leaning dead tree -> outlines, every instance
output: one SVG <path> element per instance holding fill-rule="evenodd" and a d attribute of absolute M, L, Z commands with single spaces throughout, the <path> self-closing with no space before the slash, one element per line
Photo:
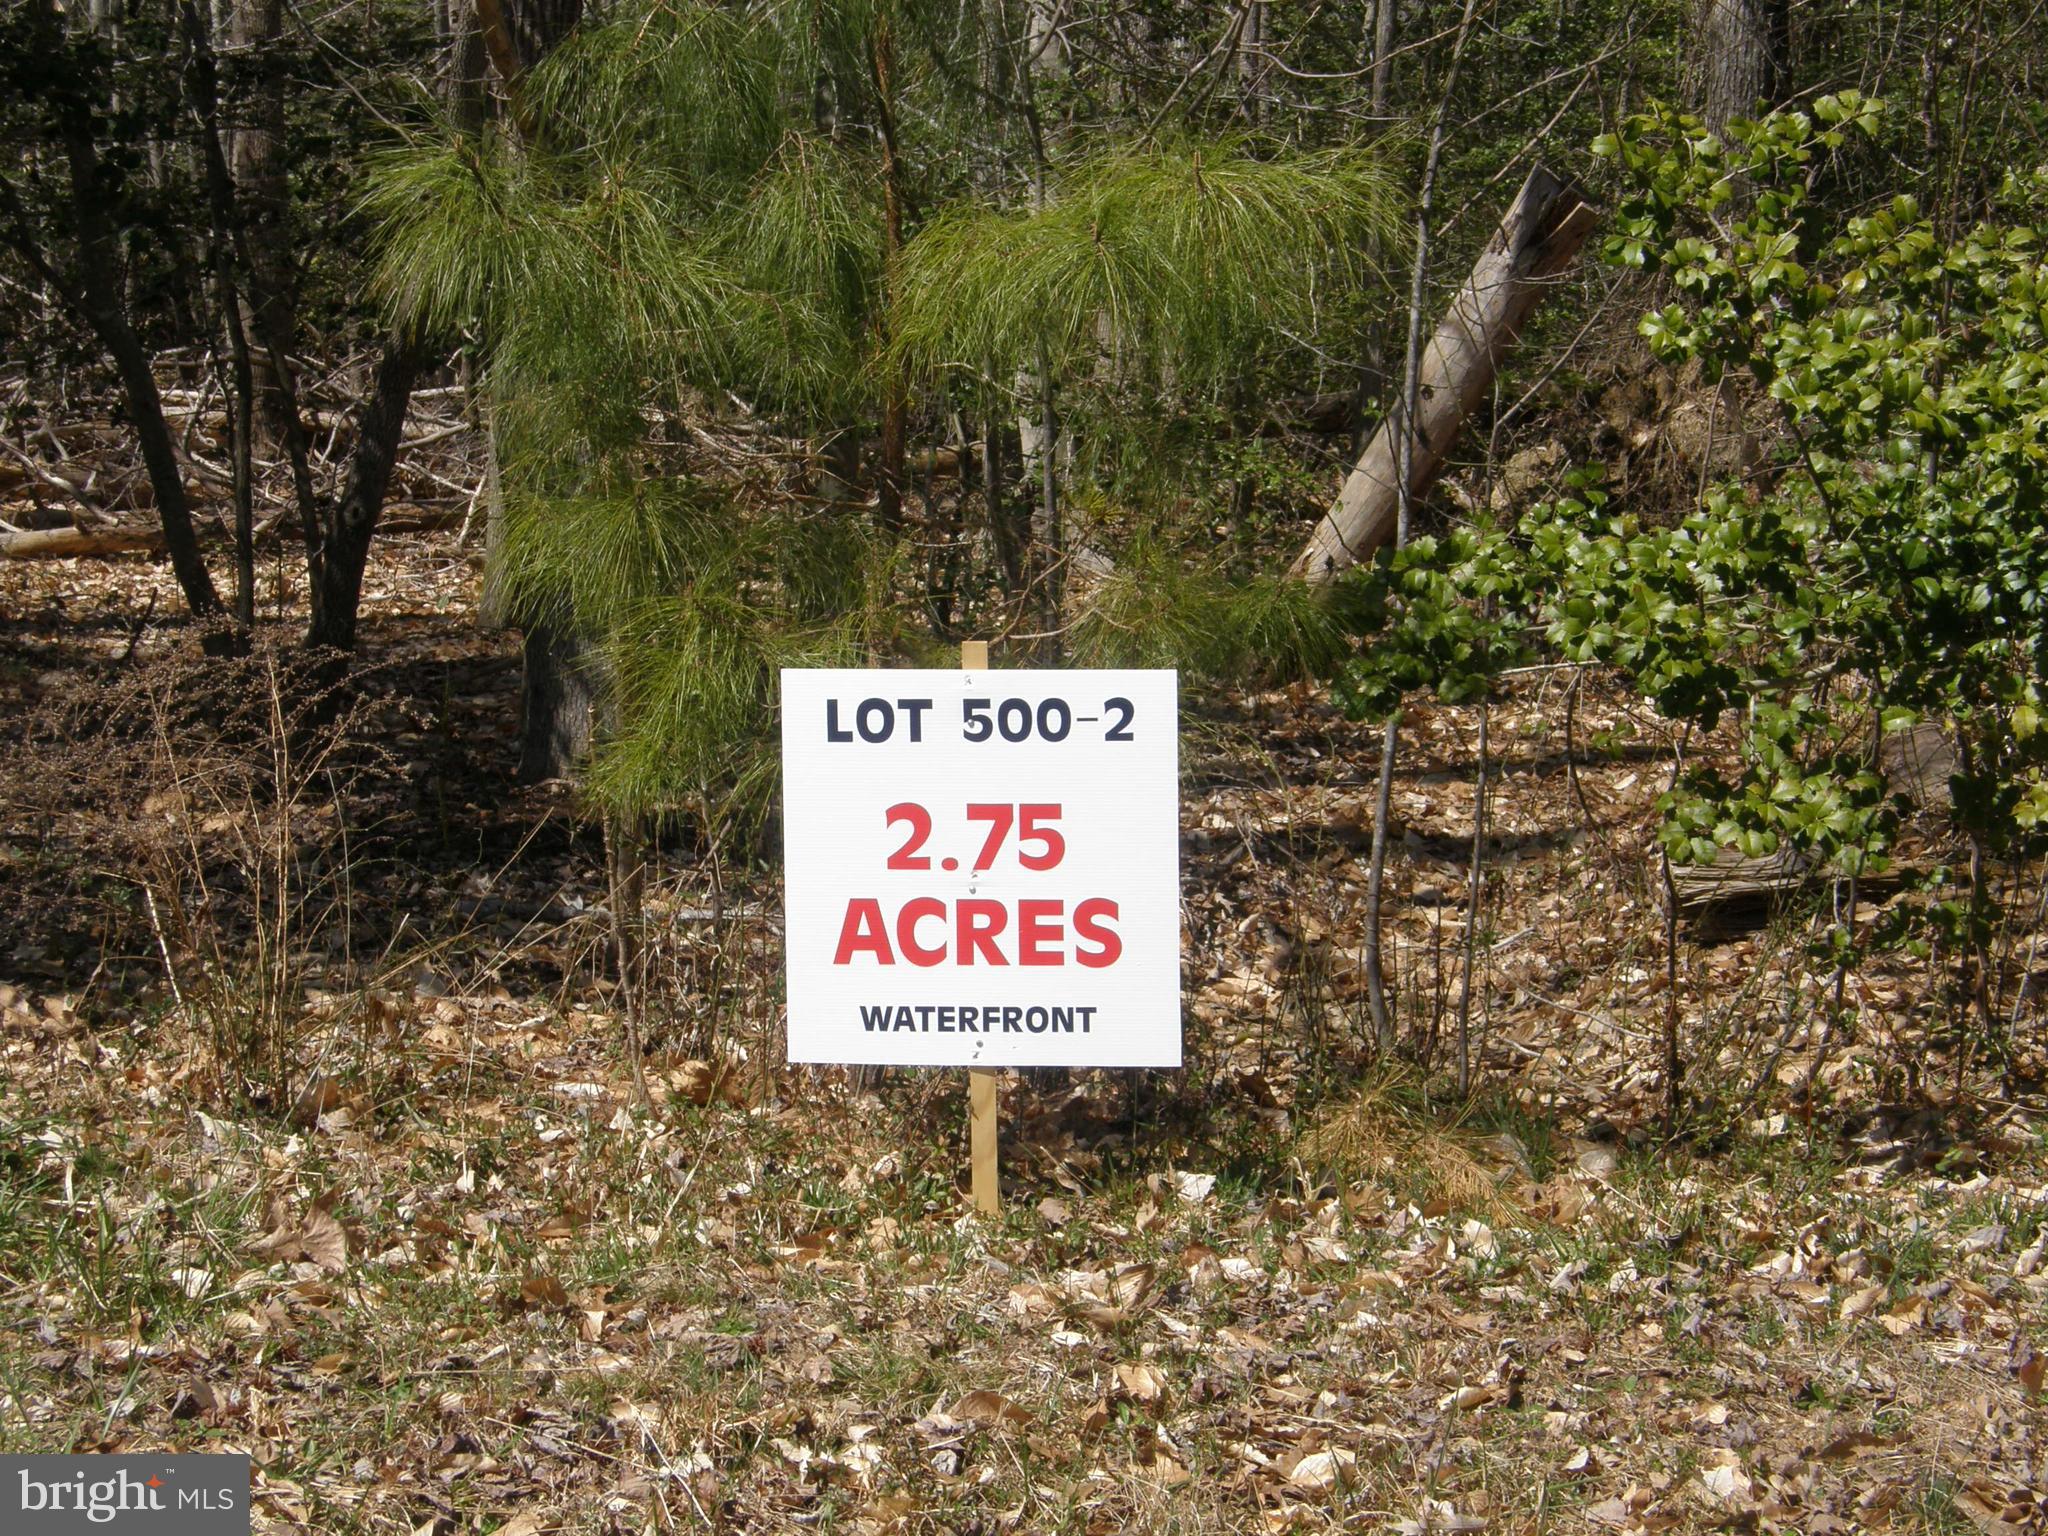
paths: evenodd
<path fill-rule="evenodd" d="M 1546 282 L 1570 267 L 1597 221 L 1597 210 L 1578 189 L 1539 166 L 1531 171 L 1515 201 L 1432 337 L 1421 360 L 1409 478 L 1410 501 L 1433 483 L 1466 418 L 1489 393 L 1501 363 L 1526 321 L 1548 291 Z M 1400 509 L 1401 409 L 1397 406 L 1370 439 L 1332 507 L 1291 569 L 1295 576 L 1322 583 L 1371 556 L 1394 537 Z"/>

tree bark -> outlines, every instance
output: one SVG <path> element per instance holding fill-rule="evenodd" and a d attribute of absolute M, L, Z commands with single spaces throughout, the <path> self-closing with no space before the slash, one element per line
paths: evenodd
<path fill-rule="evenodd" d="M 229 414 L 233 500 L 236 583 L 234 605 L 235 620 L 245 633 L 254 630 L 255 617 L 253 445 L 256 415 L 256 378 L 240 306 L 241 296 L 233 280 L 233 264 L 224 248 L 216 251 L 217 280 L 221 295 L 220 307 L 229 345 L 230 367 Z"/>
<path fill-rule="evenodd" d="M 982 463 L 982 485 L 991 539 L 996 555 L 1004 594 L 1011 597 L 1023 590 L 1028 580 L 1030 531 L 1028 510 L 1013 507 L 1006 492 L 1007 478 L 1004 455 L 1004 423 L 992 413 L 983 424 Z"/>
<path fill-rule="evenodd" d="M 525 631 L 523 646 L 522 711 L 522 745 L 517 777 L 523 784 L 570 776 L 590 745 L 598 696 L 598 648 L 576 633 L 536 624 Z"/>
<path fill-rule="evenodd" d="M 1751 116 L 1760 108 L 1775 105 L 1782 93 L 1786 46 L 1789 27 L 1786 0 L 1701 0 L 1698 23 L 1698 53 L 1694 69 L 1696 97 L 1701 116 L 1712 133 L 1724 134 L 1730 121 Z"/>
<path fill-rule="evenodd" d="M 884 208 L 883 251 L 884 284 L 893 287 L 903 242 L 903 178 L 899 155 L 895 106 L 895 65 L 892 21 L 886 3 L 877 11 L 872 39 L 871 65 L 877 97 L 883 166 L 882 184 Z M 893 535 L 901 530 L 907 434 L 908 386 L 904 366 L 890 355 L 887 317 L 894 307 L 886 303 L 877 324 L 883 329 L 884 377 L 877 485 L 878 516 L 883 528 Z"/>
<path fill-rule="evenodd" d="M 1266 0 L 1245 0 L 1245 14 L 1239 30 L 1235 62 L 1240 106 L 1246 121 L 1256 126 L 1263 116 L 1266 67 L 1265 51 L 1269 18 Z"/>
<path fill-rule="evenodd" d="M 233 0 L 226 44 L 249 86 L 239 94 L 241 111 L 231 111 L 225 146 L 242 227 L 235 234 L 252 265 L 237 289 L 241 328 L 248 337 L 276 339 L 281 347 L 289 346 L 295 322 L 289 291 L 291 241 L 287 232 L 288 192 L 281 158 L 284 120 L 281 78 L 270 54 L 281 32 L 281 0 Z M 284 413 L 294 406 L 267 345 L 251 349 L 250 362 L 264 439 L 274 447 L 285 443 Z"/>
<path fill-rule="evenodd" d="M 223 268 L 223 278 L 249 299 L 246 315 L 259 326 L 278 408 L 273 420 L 290 460 L 308 567 L 311 607 L 306 645 L 352 649 L 367 555 L 397 452 L 413 384 L 420 366 L 420 349 L 409 337 L 387 339 L 369 388 L 357 410 L 355 444 L 340 494 L 322 498 L 313 482 L 308 441 L 286 350 L 293 309 L 264 278 L 220 132 L 218 79 L 210 40 L 196 6 L 189 0 L 181 7 L 194 59 L 189 83 L 201 128 L 201 152 L 220 237 L 232 240 L 234 259 Z"/>
<path fill-rule="evenodd" d="M 1528 318 L 1548 291 L 1545 280 L 1560 274 L 1575 258 L 1597 221 L 1597 211 L 1578 189 L 1535 167 L 1431 339 L 1421 361 L 1413 431 L 1406 447 L 1402 443 L 1405 409 L 1398 405 L 1368 442 L 1337 499 L 1292 567 L 1292 574 L 1315 583 L 1328 582 L 1393 540 L 1404 502 L 1422 494 L 1435 479 L 1468 414 L 1488 395 L 1501 363 Z M 1403 457 L 1409 462 L 1406 496 L 1401 487 Z"/>
<path fill-rule="evenodd" d="M 356 440 L 344 486 L 327 511 L 311 563 L 311 617 L 306 641 L 309 646 L 354 647 L 366 559 L 395 463 L 410 396 L 421 365 L 421 348 L 409 338 L 387 340 L 378 362 L 370 389 L 356 415 Z"/>
<path fill-rule="evenodd" d="M 1375 0 L 1373 8 L 1373 30 L 1370 42 L 1370 79 L 1369 110 L 1374 118 L 1386 116 L 1397 25 L 1397 0 Z"/>
<path fill-rule="evenodd" d="M 520 778 L 523 783 L 569 775 L 588 748 L 597 696 L 599 653 L 588 638 L 541 624 L 527 627 L 522 646 L 523 661 Z M 521 137 L 530 142 L 539 130 L 522 101 L 520 87 L 524 74 L 571 31 L 582 15 L 582 0 L 472 0 L 484 48 L 506 94 Z M 504 501 L 498 484 L 501 469 L 493 443 L 490 469 L 501 537 Z M 501 608 L 489 550 L 492 529 L 487 521 L 486 590 L 494 608 Z"/>

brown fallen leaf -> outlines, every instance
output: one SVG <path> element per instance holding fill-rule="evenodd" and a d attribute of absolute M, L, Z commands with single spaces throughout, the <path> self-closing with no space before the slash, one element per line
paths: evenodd
<path fill-rule="evenodd" d="M 2037 1397 L 2043 1394 L 2044 1380 L 2048 1380 L 2048 1357 L 2033 1351 L 2015 1367 L 2015 1375 L 2025 1389 Z"/>
<path fill-rule="evenodd" d="M 1855 1430 L 1840 1435 L 1831 1440 L 1816 1453 L 1818 1459 L 1825 1461 L 1849 1459 L 1861 1451 L 1888 1447 L 1895 1442 L 1889 1437 L 1882 1436 L 1867 1430 Z"/>
<path fill-rule="evenodd" d="M 250 1252 L 258 1257 L 291 1263 L 309 1261 L 332 1274 L 347 1267 L 348 1239 L 342 1224 L 327 1211 L 317 1206 L 310 1208 L 302 1219 L 293 1221 L 280 1205 L 274 1203 L 266 1217 L 266 1232 L 248 1245 Z"/>
<path fill-rule="evenodd" d="M 1582 1445 L 1576 1448 L 1560 1470 L 1567 1476 L 1596 1476 L 1603 1469 L 1603 1465 L 1590 1447 Z"/>
<path fill-rule="evenodd" d="M 1032 1421 L 1031 1414 L 1000 1393 L 984 1389 L 965 1393 L 953 1403 L 946 1413 L 954 1419 L 994 1427 L 1009 1425 L 1029 1425 Z"/>
<path fill-rule="evenodd" d="M 1109 1284 L 1109 1293 L 1112 1304 L 1120 1308 L 1127 1314 L 1134 1314 L 1150 1300 L 1156 1280 L 1156 1266 L 1150 1263 L 1123 1264 L 1111 1273 Z"/>
<path fill-rule="evenodd" d="M 1440 1400 L 1440 1408 L 1464 1411 L 1480 1408 L 1497 1400 L 1506 1395 L 1505 1388 L 1497 1384 L 1473 1384 L 1460 1387 Z"/>
<path fill-rule="evenodd" d="M 536 1273 L 522 1280 L 519 1290 L 520 1301 L 526 1306 L 553 1309 L 566 1309 L 569 1305 L 569 1298 L 565 1288 L 558 1279 L 550 1275 Z"/>
<path fill-rule="evenodd" d="M 339 1084 L 332 1079 L 322 1076 L 314 1079 L 299 1093 L 292 1107 L 291 1122 L 303 1130 L 312 1128 L 321 1116 L 336 1108 L 342 1103 L 343 1095 Z"/>
<path fill-rule="evenodd" d="M 339 1272 L 347 1267 L 348 1242 L 345 1230 L 339 1221 L 325 1210 L 315 1207 L 307 1212 L 301 1231 L 301 1244 L 306 1258 L 330 1273 Z"/>
<path fill-rule="evenodd" d="M 544 1242 L 564 1241 L 572 1238 L 591 1222 L 592 1214 L 589 1206 L 569 1204 L 536 1231 L 537 1239 Z"/>
<path fill-rule="evenodd" d="M 1218 1342 L 1255 1353 L 1271 1352 L 1273 1346 L 1267 1339 L 1251 1331 L 1227 1326 L 1218 1329 L 1216 1335 Z"/>
<path fill-rule="evenodd" d="M 1123 1394 L 1140 1404 L 1151 1405 L 1159 1402 L 1165 1392 L 1166 1378 L 1156 1366 L 1146 1362 L 1118 1363 L 1113 1373 Z"/>
<path fill-rule="evenodd" d="M 1901 1303 L 1890 1312 L 1875 1318 L 1879 1325 L 1895 1337 L 1903 1336 L 1921 1325 L 1926 1315 L 1927 1304 L 1924 1298 L 1912 1297 Z"/>
<path fill-rule="evenodd" d="M 1434 1533 L 1468 1533 L 1484 1530 L 1487 1522 L 1479 1515 L 1460 1512 L 1449 1501 L 1425 1498 L 1416 1516 L 1396 1522 L 1394 1529 L 1398 1536 L 1430 1536 Z"/>
<path fill-rule="evenodd" d="M 1841 1309 L 1844 1320 L 1853 1321 L 1871 1312 L 1883 1298 L 1886 1288 L 1882 1285 L 1871 1285 L 1858 1290 L 1845 1299 Z"/>
<path fill-rule="evenodd" d="M 1288 1483 L 1298 1490 L 1313 1494 L 1326 1495 L 1346 1485 L 1356 1476 L 1356 1455 L 1350 1451 L 1342 1448 L 1330 1448 L 1310 1453 L 1300 1458 L 1287 1472 Z"/>

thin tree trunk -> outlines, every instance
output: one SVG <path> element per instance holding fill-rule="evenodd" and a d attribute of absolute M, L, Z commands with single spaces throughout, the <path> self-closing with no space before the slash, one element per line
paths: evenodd
<path fill-rule="evenodd" d="M 1266 66 L 1265 51 L 1268 22 L 1268 0 L 1244 0 L 1245 13 L 1236 44 L 1236 74 L 1241 107 L 1247 121 L 1256 125 L 1262 117 Z"/>
<path fill-rule="evenodd" d="M 64 147 L 70 221 L 77 251 L 73 273 L 60 273 L 34 240 L 31 220 L 9 191 L 6 200 L 6 239 L 24 259 L 95 332 L 112 357 L 151 488 L 173 570 L 192 616 L 206 625 L 222 618 L 222 605 L 199 549 L 173 435 L 169 428 L 147 350 L 125 316 L 119 266 L 90 109 L 82 96 L 62 99 L 66 111 L 58 131 Z M 64 21 L 53 0 L 37 0 L 32 10 L 33 34 L 48 57 L 62 54 Z M 207 649 L 218 652 L 233 647 L 233 636 L 215 631 L 206 637 Z"/>
<path fill-rule="evenodd" d="M 356 416 L 356 437 L 341 494 L 323 500 L 314 489 L 308 443 L 286 349 L 291 317 L 289 305 L 272 304 L 239 204 L 239 193 L 220 138 L 218 76 L 209 38 L 195 4 L 185 0 L 181 6 L 188 43 L 193 53 L 190 82 L 200 123 L 202 159 L 217 226 L 233 239 L 235 274 L 253 295 L 245 313 L 258 327 L 280 407 L 274 420 L 290 460 L 308 566 L 311 609 L 306 644 L 348 649 L 353 646 L 367 554 L 395 460 L 410 395 L 420 364 L 419 346 L 408 338 L 388 339 Z"/>
<path fill-rule="evenodd" d="M 474 133 L 483 125 L 487 103 L 488 61 L 484 36 L 475 5 L 466 0 L 447 0 L 445 46 L 447 51 L 442 86 L 455 125 L 461 133 Z"/>
<path fill-rule="evenodd" d="M 344 486 L 325 517 L 321 538 L 311 569 L 312 612 L 306 644 L 353 649 L 367 557 L 395 464 L 410 396 L 422 364 L 420 346 L 409 339 L 393 338 L 385 343 L 368 392 L 356 415 L 356 440 Z"/>
<path fill-rule="evenodd" d="M 244 632 L 253 630 L 255 619 L 253 480 L 253 440 L 255 425 L 255 390 L 254 373 L 241 310 L 241 297 L 232 279 L 232 266 L 223 248 L 216 255 L 222 314 L 229 345 L 231 378 L 229 416 L 236 571 L 235 618 Z"/>
<path fill-rule="evenodd" d="M 1055 412 L 1051 368 L 1046 346 L 1041 338 L 1036 363 L 1037 422 L 1019 418 L 1020 454 L 1028 475 L 1035 466 L 1039 481 L 1038 505 L 1033 520 L 1033 577 L 1041 578 L 1046 627 L 1054 635 L 1048 650 L 1057 658 L 1063 609 L 1064 545 L 1056 459 L 1058 422 Z M 1033 46 L 1017 73 L 1022 107 L 1032 153 L 1032 195 L 1034 209 L 1041 212 L 1047 207 L 1049 160 L 1036 102 L 1035 73 L 1043 47 Z M 1041 13 L 1040 0 L 1032 0 L 1034 28 Z M 1046 34 L 1057 44 L 1056 31 Z"/>
<path fill-rule="evenodd" d="M 1369 109 L 1374 118 L 1386 117 L 1398 21 L 1397 0 L 1375 0 L 1373 8 L 1373 32 L 1371 42 L 1371 68 L 1369 92 Z"/>
<path fill-rule="evenodd" d="M 646 872 L 646 833 L 638 817 L 607 816 L 604 823 L 610 891 L 611 918 L 625 1046 L 640 1108 L 651 1111 L 653 1103 L 645 1076 L 642 1020 L 646 990 L 646 966 L 642 957 Z"/>
<path fill-rule="evenodd" d="M 1568 268 L 1589 235 L 1598 214 L 1578 190 L 1539 166 L 1532 172 L 1421 356 L 1418 375 L 1404 382 L 1403 407 L 1387 417 L 1359 457 L 1338 498 L 1294 564 L 1293 575 L 1325 583 L 1395 539 L 1405 508 L 1434 481 L 1467 416 L 1488 395 L 1501 363 L 1526 320 L 1549 290 L 1546 280 Z M 1401 430 L 1404 419 L 1415 423 L 1413 432 Z"/>
<path fill-rule="evenodd" d="M 885 288 L 892 294 L 903 241 L 903 193 L 894 99 L 894 47 L 892 23 L 886 1 L 876 18 L 872 40 L 871 62 L 878 102 L 883 168 L 884 229 L 883 254 Z M 887 331 L 892 305 L 885 303 L 879 323 L 883 330 L 884 371 L 880 453 L 877 478 L 877 509 L 882 526 L 893 534 L 901 529 L 907 430 L 908 384 L 902 364 L 890 356 Z"/>
<path fill-rule="evenodd" d="M 571 776 L 589 747 L 597 701 L 595 667 L 600 655 L 595 647 L 573 632 L 535 624 L 526 629 L 523 642 L 522 708 L 522 751 L 517 774 L 523 784 Z"/>
<path fill-rule="evenodd" d="M 1446 132 L 1449 104 L 1453 98 L 1476 0 L 1466 0 L 1444 89 L 1435 114 L 1418 203 L 1416 242 L 1410 291 L 1407 344 L 1400 418 L 1403 424 L 1394 453 L 1393 532 L 1398 546 L 1407 541 L 1417 471 L 1416 436 L 1405 425 L 1416 420 L 1424 370 L 1420 350 L 1421 309 L 1426 285 L 1434 188 Z M 1392 779 L 1398 751 L 1399 711 L 1387 720 L 1377 787 L 1374 832 L 1367 880 L 1367 923 L 1363 954 L 1368 991 L 1368 1004 L 1382 1054 L 1392 1048 L 1392 1017 L 1386 1000 L 1381 919 Z M 1384 426 L 1373 442 L 1389 436 Z"/>
<path fill-rule="evenodd" d="M 1481 915 L 1483 910 L 1484 868 L 1483 856 L 1486 822 L 1489 756 L 1489 706 L 1483 699 L 1480 705 L 1477 777 L 1476 781 L 1471 856 L 1468 878 L 1467 907 L 1460 998 L 1457 1019 L 1459 1063 L 1458 1086 L 1461 1094 L 1469 1093 L 1472 1082 L 1472 1058 L 1470 1048 L 1470 1023 L 1475 964 Z"/>
<path fill-rule="evenodd" d="M 983 423 L 983 489 L 991 539 L 994 545 L 1005 595 L 1013 595 L 1022 590 L 1028 578 L 1028 527 L 1019 527 L 1019 519 L 1009 502 L 1006 490 L 1002 421 L 992 413 Z"/>
<path fill-rule="evenodd" d="M 238 73 L 254 85 L 240 98 L 224 137 L 241 225 L 235 236 L 251 264 L 237 295 L 244 335 L 276 339 L 281 349 L 289 345 L 294 321 L 289 295 L 290 240 L 287 228 L 288 193 L 281 156 L 284 132 L 282 79 L 272 55 L 282 29 L 280 0 L 232 0 L 226 42 L 239 64 Z M 250 357 L 264 438 L 275 447 L 286 444 L 285 411 L 296 408 L 267 344 Z"/>
<path fill-rule="evenodd" d="M 598 692 L 600 652 L 585 636 L 536 624 L 526 629 L 523 641 L 521 752 L 517 774 L 523 783 L 570 775 L 589 747 Z M 582 14 L 582 0 L 472 0 L 485 51 L 503 87 L 522 140 L 531 141 L 539 128 L 530 115 L 521 90 L 524 74 L 572 29 Z M 493 581 L 487 557 L 486 587 Z"/>
<path fill-rule="evenodd" d="M 1368 1012 L 1373 1025 L 1376 1050 L 1383 1058 L 1391 1053 L 1395 1044 L 1393 1018 L 1387 995 L 1384 969 L 1382 917 L 1392 782 L 1397 759 L 1399 720 L 1398 712 L 1385 723 L 1378 775 L 1365 904 L 1365 935 L 1362 964 L 1367 986 Z"/>
<path fill-rule="evenodd" d="M 1064 609 L 1065 543 L 1056 459 L 1058 425 L 1054 407 L 1053 382 L 1046 348 L 1041 340 L 1038 355 L 1036 377 L 1040 408 L 1038 466 L 1040 480 L 1038 509 L 1034 524 L 1034 541 L 1041 552 L 1044 598 L 1048 630 L 1059 630 Z M 1052 645 L 1053 655 L 1058 655 L 1059 643 L 1056 633 Z"/>
<path fill-rule="evenodd" d="M 1696 97 L 1701 116 L 1712 133 L 1724 134 L 1731 120 L 1751 117 L 1760 108 L 1776 104 L 1783 90 L 1784 56 L 1788 24 L 1786 0 L 1701 0 L 1697 26 L 1698 51 L 1694 68 Z"/>

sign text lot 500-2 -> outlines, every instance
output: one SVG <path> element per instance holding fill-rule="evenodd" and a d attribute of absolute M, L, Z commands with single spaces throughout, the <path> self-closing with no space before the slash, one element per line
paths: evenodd
<path fill-rule="evenodd" d="M 1171 671 L 785 671 L 782 675 L 790 1060 L 972 1066 L 1032 1065 L 1178 1066 L 1180 1048 L 1176 677 Z"/>

